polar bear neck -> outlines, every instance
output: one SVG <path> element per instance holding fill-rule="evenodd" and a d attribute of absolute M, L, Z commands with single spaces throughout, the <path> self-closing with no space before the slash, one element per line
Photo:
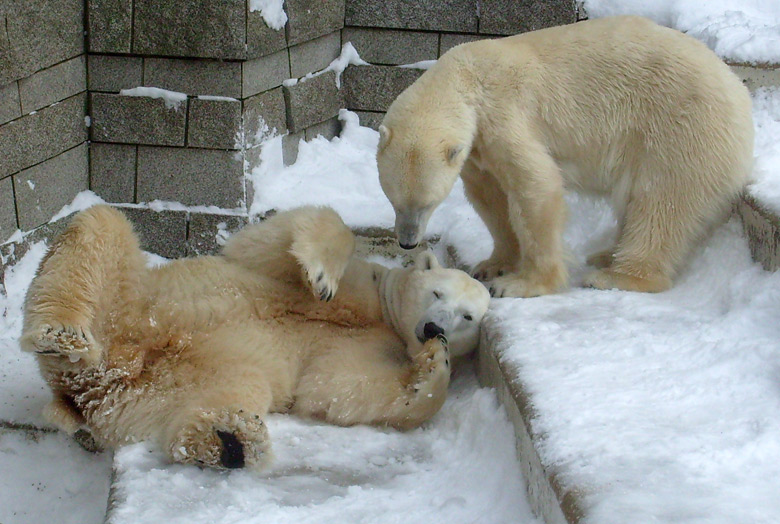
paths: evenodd
<path fill-rule="evenodd" d="M 401 326 L 401 291 L 403 288 L 403 282 L 411 269 L 391 269 L 383 268 L 375 270 L 378 297 L 380 302 L 382 314 L 384 321 L 391 325 L 396 333 L 404 337 L 404 333 Z"/>

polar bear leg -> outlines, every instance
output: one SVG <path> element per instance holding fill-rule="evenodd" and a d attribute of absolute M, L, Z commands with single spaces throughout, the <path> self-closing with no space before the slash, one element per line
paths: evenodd
<path fill-rule="evenodd" d="M 487 227 L 494 241 L 493 252 L 488 259 L 479 263 L 472 272 L 473 277 L 482 281 L 488 281 L 494 278 L 513 271 L 520 258 L 520 247 L 508 217 L 508 207 L 507 196 L 500 187 L 498 181 L 488 172 L 479 169 L 471 160 L 467 160 L 461 172 L 461 176 L 467 198 Z"/>
<path fill-rule="evenodd" d="M 563 260 L 562 235 L 565 224 L 566 210 L 563 195 L 563 182 L 559 169 L 542 144 L 529 140 L 522 146 L 508 142 L 503 147 L 508 157 L 504 159 L 504 170 L 496 175 L 507 192 L 508 200 L 508 215 L 513 229 L 517 235 L 522 257 L 517 272 L 495 278 L 488 284 L 492 295 L 498 297 L 528 297 L 553 293 L 566 284 L 569 275 Z"/>
<path fill-rule="evenodd" d="M 225 246 L 224 253 L 229 260 L 273 278 L 300 282 L 311 289 L 314 296 L 322 300 L 331 300 L 338 289 L 338 284 L 355 249 L 355 237 L 334 210 L 324 207 L 307 206 L 277 214 L 258 224 L 249 226 L 232 237 Z"/>
<path fill-rule="evenodd" d="M 36 353 L 41 358 L 66 358 L 63 364 L 96 365 L 103 357 L 102 345 L 93 335 L 118 304 L 126 302 L 138 294 L 141 273 L 145 271 L 145 261 L 132 227 L 122 213 L 107 206 L 95 206 L 76 215 L 67 228 L 54 242 L 41 263 L 38 274 L 32 283 L 25 307 L 25 323 L 20 343 L 24 350 Z"/>

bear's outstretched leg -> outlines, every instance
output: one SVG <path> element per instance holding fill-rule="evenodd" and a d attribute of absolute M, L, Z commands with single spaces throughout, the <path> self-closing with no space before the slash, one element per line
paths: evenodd
<path fill-rule="evenodd" d="M 257 224 L 249 226 L 229 239 L 223 251 L 228 259 L 249 269 L 261 272 L 273 278 L 299 282 L 310 287 L 314 296 L 322 300 L 332 299 L 355 249 L 354 235 L 334 210 L 326 207 L 307 206 L 280 213 Z"/>
<path fill-rule="evenodd" d="M 489 281 L 499 276 L 513 271 L 520 259 L 520 247 L 508 217 L 508 207 L 507 196 L 500 187 L 498 182 L 490 173 L 480 170 L 471 160 L 467 160 L 461 172 L 461 176 L 467 198 L 487 227 L 494 241 L 493 251 L 490 257 L 476 265 L 472 272 L 473 277 L 482 281 Z"/>

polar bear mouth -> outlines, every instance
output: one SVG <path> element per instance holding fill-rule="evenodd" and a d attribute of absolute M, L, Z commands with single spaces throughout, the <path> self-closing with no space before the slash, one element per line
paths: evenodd
<path fill-rule="evenodd" d="M 438 336 L 446 336 L 445 330 L 434 322 L 428 322 L 422 321 L 416 326 L 415 333 L 418 340 L 423 343 Z"/>

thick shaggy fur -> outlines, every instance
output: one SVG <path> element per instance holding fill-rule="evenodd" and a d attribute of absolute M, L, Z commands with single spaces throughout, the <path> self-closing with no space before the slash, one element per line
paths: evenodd
<path fill-rule="evenodd" d="M 265 465 L 269 456 L 269 437 L 262 418 L 269 412 L 291 412 L 343 425 L 363 423 L 413 428 L 434 415 L 445 400 L 449 377 L 448 335 L 460 352 L 474 347 L 489 298 L 482 285 L 461 271 L 440 268 L 431 253 L 421 254 L 416 268 L 391 270 L 353 258 L 354 236 L 332 209 L 307 207 L 280 214 L 233 235 L 220 256 L 183 259 L 149 270 L 131 226 L 121 212 L 104 205 L 79 213 L 51 247 L 30 287 L 26 304 L 22 348 L 37 355 L 40 368 L 54 395 L 44 414 L 51 423 L 71 434 L 86 430 L 100 447 L 155 438 L 174 461 L 226 468 Z M 446 303 L 450 316 L 437 316 L 435 303 Z M 431 300 L 433 291 L 448 293 L 448 300 Z"/>
<path fill-rule="evenodd" d="M 506 38 L 463 44 L 449 51 L 394 101 L 382 123 L 377 158 L 381 185 L 396 211 L 396 231 L 402 246 L 414 246 L 420 241 L 431 213 L 447 195 L 460 174 L 470 201 L 486 224 L 495 242 L 492 256 L 475 268 L 474 275 L 488 283 L 496 296 L 531 296 L 555 292 L 567 283 L 567 273 L 562 256 L 561 234 L 565 224 L 564 189 L 608 196 L 618 216 L 618 237 L 614 248 L 588 259 L 598 270 L 586 277 L 586 286 L 655 292 L 667 289 L 690 247 L 726 209 L 743 187 L 752 169 L 753 129 L 749 92 L 709 48 L 688 36 L 637 17 L 616 17 L 551 28 Z"/>

